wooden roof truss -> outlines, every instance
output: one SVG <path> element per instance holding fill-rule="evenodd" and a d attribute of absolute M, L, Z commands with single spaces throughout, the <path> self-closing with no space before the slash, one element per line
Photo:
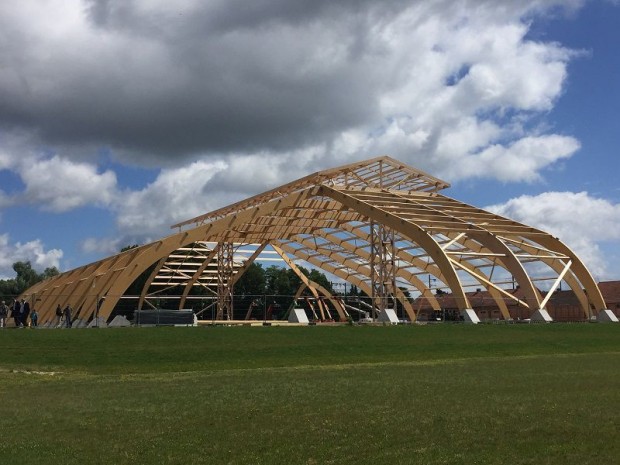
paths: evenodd
<path fill-rule="evenodd" d="M 505 318 L 509 317 L 506 302 L 515 303 L 532 312 L 548 303 L 536 285 L 537 281 L 552 279 L 552 288 L 564 281 L 575 292 L 586 316 L 594 315 L 605 308 L 605 303 L 591 275 L 577 256 L 558 239 L 545 232 L 442 195 L 439 191 L 448 187 L 447 183 L 388 157 L 373 159 L 319 172 L 264 193 L 173 226 L 177 232 L 160 240 L 64 273 L 34 286 L 24 294 L 35 300 L 43 321 L 52 318 L 55 305 L 71 305 L 82 319 L 89 320 L 94 316 L 100 297 L 105 297 L 98 314 L 108 317 L 127 289 L 142 273 L 151 272 L 140 294 L 137 307 L 155 306 L 154 300 L 174 288 L 178 289 L 180 309 L 198 288 L 218 306 L 217 318 L 232 319 L 232 299 L 234 283 L 254 260 L 269 260 L 267 253 L 280 254 L 283 261 L 294 269 L 297 260 L 318 267 L 339 279 L 354 284 L 372 298 L 374 311 L 379 312 L 399 301 L 412 321 L 416 315 L 402 289 L 424 297 L 433 308 L 440 309 L 434 291 L 441 289 L 452 294 L 461 310 L 472 308 L 465 291 L 470 287 L 485 288 L 495 299 Z M 337 300 L 317 284 L 301 281 L 317 297 Z M 524 296 L 518 299 L 508 290 L 511 283 L 520 287 Z M 340 319 L 347 317 L 343 306 L 335 306 Z"/>

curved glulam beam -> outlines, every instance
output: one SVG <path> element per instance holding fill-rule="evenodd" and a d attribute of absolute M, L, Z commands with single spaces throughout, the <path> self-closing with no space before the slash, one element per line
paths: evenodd
<path fill-rule="evenodd" d="M 537 261 L 544 263 L 559 275 L 563 271 L 564 265 L 562 261 L 564 259 L 568 260 L 568 256 L 560 255 L 553 256 L 554 252 L 547 249 L 543 249 L 527 242 L 522 238 L 515 239 L 513 238 L 504 238 L 502 239 L 518 247 L 524 252 L 536 257 Z M 581 306 L 585 316 L 588 317 L 589 307 L 588 300 L 583 288 L 578 280 L 576 275 L 571 269 L 564 275 L 563 280 L 567 283 L 569 287 L 575 294 Z M 546 255 L 541 256 L 542 252 Z"/>
<path fill-rule="evenodd" d="M 280 247 L 289 253 L 314 265 L 318 266 L 336 276 L 341 278 L 358 287 L 361 291 L 370 296 L 372 294 L 372 290 L 367 281 L 365 281 L 353 275 L 344 272 L 336 267 L 332 264 L 323 262 L 310 255 L 306 252 L 303 252 L 296 249 L 288 244 L 280 243 Z M 416 314 L 411 304 L 400 288 L 396 287 L 395 291 L 396 297 L 401 303 L 407 314 L 412 322 L 416 320 Z"/>
<path fill-rule="evenodd" d="M 412 273 L 401 267 L 397 267 L 395 272 L 396 276 L 403 279 L 413 286 L 417 288 L 428 301 L 434 310 L 440 310 L 439 302 L 425 283 Z M 338 246 L 350 253 L 354 254 L 359 257 L 360 261 L 370 263 L 370 254 L 362 247 L 354 245 L 345 239 L 342 239 L 333 234 L 322 234 L 320 237 Z M 321 250 L 314 246 L 312 242 L 297 236 L 293 236 L 292 240 L 301 244 L 307 247 L 311 247 L 318 252 L 329 255 Z M 357 231 L 360 239 L 367 241 L 369 239 L 363 235 L 361 231 Z M 341 264 L 347 265 L 351 261 L 347 261 Z M 398 260 L 402 258 L 397 254 Z"/>
<path fill-rule="evenodd" d="M 447 283 L 440 269 L 434 264 L 430 262 L 426 262 L 416 257 L 399 247 L 396 247 L 398 260 L 411 265 L 434 277 L 441 282 Z M 407 280 L 420 291 L 423 297 L 427 298 L 433 309 L 440 310 L 440 306 L 436 298 L 432 293 L 432 291 L 425 283 L 403 267 L 399 267 L 396 274 Z M 357 238 L 367 241 L 368 234 L 349 224 L 343 224 L 340 228 L 352 234 Z M 402 242 L 400 237 L 397 242 Z M 368 253 L 365 259 L 368 259 Z"/>
<path fill-rule="evenodd" d="M 363 275 L 365 279 L 357 278 L 357 283 L 363 283 L 363 286 L 354 282 L 350 273 L 344 273 L 329 262 L 318 260 L 317 257 L 291 246 L 292 241 L 290 241 L 286 249 L 288 253 L 319 267 L 345 280 L 357 285 L 361 289 L 368 295 L 372 295 L 372 288 L 369 284 L 371 271 L 368 262 L 364 260 L 352 260 L 344 256 L 338 252 L 334 252 L 327 256 L 324 251 L 317 249 L 315 243 L 308 239 L 303 239 L 297 238 L 296 243 L 304 246 L 305 250 L 311 250 L 332 261 L 338 263 L 347 269 L 353 271 L 359 275 Z M 401 302 L 411 321 L 415 321 L 415 313 L 411 304 L 401 289 L 396 287 L 394 294 L 397 299 Z M 280 242 L 280 247 L 285 248 L 284 243 Z M 338 273 L 334 272 L 338 269 Z"/>
<path fill-rule="evenodd" d="M 460 267 L 476 279 L 480 285 L 486 289 L 494 300 L 505 320 L 511 319 L 510 313 L 506 304 L 503 295 L 520 305 L 529 309 L 529 305 L 504 290 L 491 281 L 491 276 L 482 271 L 480 267 L 474 266 L 464 259 L 456 259 L 449 257 Z M 508 271 L 501 263 L 498 265 L 498 256 L 491 256 L 490 251 L 486 257 L 484 257 L 487 250 L 483 245 L 478 242 L 468 238 L 464 233 L 449 233 L 445 235 L 450 240 L 448 245 L 456 243 L 462 246 L 467 250 L 480 254 L 495 266 L 500 266 L 504 270 Z M 444 245 L 444 250 L 449 253 L 459 257 L 459 251 L 455 252 L 449 252 Z"/>
<path fill-rule="evenodd" d="M 331 301 L 338 314 L 341 322 L 347 320 L 344 308 L 337 303 L 329 291 L 319 284 L 313 281 L 306 276 L 287 255 L 283 249 L 272 243 L 271 246 L 282 258 L 287 264 L 296 274 L 300 279 L 311 291 L 317 300 L 320 308 L 321 308 L 322 303 L 317 292 L 320 292 Z"/>
<path fill-rule="evenodd" d="M 282 249 L 273 244 L 270 244 L 273 248 L 281 257 L 289 267 L 297 276 L 301 281 L 310 291 L 313 295 L 316 300 L 321 315 L 321 319 L 325 321 L 325 309 L 322 302 L 319 299 L 318 292 L 315 287 L 311 286 L 310 281 L 303 273 L 286 254 Z"/>
<path fill-rule="evenodd" d="M 159 241 L 142 247 L 139 254 L 133 259 L 130 265 L 124 268 L 107 292 L 112 298 L 106 299 L 100 310 L 100 315 L 109 316 L 121 295 L 133 281 L 150 265 L 162 257 L 170 254 L 176 249 L 198 241 L 207 239 L 242 225 L 262 216 L 281 210 L 293 207 L 296 203 L 315 196 L 317 188 L 293 193 L 284 198 L 279 198 L 263 204 L 250 208 L 201 226 L 163 238 Z"/>
<path fill-rule="evenodd" d="M 298 250 L 291 246 L 290 244 L 278 241 L 278 246 L 288 253 L 313 265 L 317 266 L 326 271 L 354 285 L 369 296 L 371 293 L 371 289 L 367 282 L 355 275 L 345 272 L 331 263 L 327 263 L 319 260 L 306 252 Z"/>
<path fill-rule="evenodd" d="M 386 157 L 378 157 L 313 174 L 245 200 L 177 225 L 194 224 L 193 228 L 97 262 L 66 272 L 35 285 L 24 293 L 40 311 L 42 323 L 55 318 L 54 307 L 70 304 L 81 319 L 88 319 L 95 313 L 99 296 L 107 297 L 100 310 L 101 316 L 109 316 L 123 294 L 141 273 L 178 249 L 202 241 L 249 243 L 286 242 L 294 237 L 315 234 L 332 243 L 337 242 L 338 231 L 348 231 L 354 235 L 367 235 L 368 231 L 362 231 L 353 223 L 373 221 L 398 234 L 400 246 L 394 252 L 397 266 L 404 268 L 398 279 L 407 281 L 423 293 L 431 291 L 416 276 L 418 270 L 433 276 L 451 289 L 460 309 L 471 308 L 459 278 L 466 273 L 487 287 L 501 309 L 503 300 L 497 295 L 506 292 L 481 271 L 488 264 L 501 267 L 517 281 L 531 307 L 545 303 L 524 266 L 532 260 L 545 264 L 562 276 L 576 295 L 586 315 L 603 310 L 606 306 L 599 289 L 585 266 L 568 247 L 547 233 L 437 194 L 447 183 Z M 333 256 L 320 261 L 308 254 L 308 260 L 329 271 L 330 267 L 336 270 L 334 274 L 364 289 L 370 270 L 356 265 L 350 274 L 340 271 L 333 263 L 365 261 L 368 249 Z M 187 285 L 197 276 L 194 266 L 199 262 L 172 271 Z M 451 242 L 442 244 L 445 237 L 458 237 L 462 246 L 479 252 L 449 250 Z M 421 258 L 407 253 L 409 242 L 427 255 Z M 293 250 L 292 255 L 301 258 L 305 252 Z M 341 242 L 341 249 L 350 247 Z"/>
<path fill-rule="evenodd" d="M 500 240 L 493 234 L 481 228 L 476 228 L 475 232 L 473 231 L 467 231 L 468 235 L 480 243 L 493 253 L 503 255 L 497 259 L 513 276 L 525 294 L 526 298 L 530 303 L 530 308 L 535 305 L 536 309 L 540 308 L 542 298 L 523 267 L 521 263 L 510 249 Z"/>
<path fill-rule="evenodd" d="M 136 249 L 131 249 L 120 254 L 63 273 L 43 282 L 36 288 L 29 289 L 27 293 L 34 291 L 37 295 L 36 299 L 40 300 L 37 306 L 41 311 L 40 322 L 54 321 L 56 317 L 55 312 L 57 305 L 64 307 L 69 304 L 75 311 L 80 310 L 80 318 L 88 318 L 96 312 L 96 304 L 97 298 L 105 295 L 104 288 L 114 276 L 114 269 L 121 268 L 136 254 Z"/>
<path fill-rule="evenodd" d="M 458 308 L 462 310 L 472 308 L 463 289 L 457 274 L 448 257 L 431 235 L 419 226 L 396 216 L 369 203 L 353 197 L 340 190 L 325 186 L 318 187 L 318 193 L 335 199 L 350 208 L 358 211 L 369 218 L 382 223 L 418 244 L 426 251 L 440 269 L 454 295 Z"/>
<path fill-rule="evenodd" d="M 601 293 L 592 276 L 586 267 L 573 251 L 558 239 L 550 235 L 535 238 L 536 242 L 547 248 L 568 256 L 572 262 L 572 271 L 582 284 L 588 299 L 588 308 L 584 310 L 586 315 L 590 317 L 590 304 L 597 315 L 601 311 L 607 308 Z"/>
<path fill-rule="evenodd" d="M 503 266 L 513 275 L 525 293 L 527 301 L 539 308 L 541 300 L 540 295 L 519 261 L 508 247 L 496 237 L 494 233 L 487 229 L 487 222 L 479 219 L 480 210 L 439 195 L 406 194 L 395 192 L 370 192 L 362 194 L 354 194 L 355 198 L 365 201 L 383 209 L 389 209 L 395 216 L 413 223 L 425 225 L 429 228 L 435 228 L 443 234 L 451 230 L 474 238 L 501 261 Z M 507 220 L 502 227 L 528 231 L 532 229 Z M 484 216 L 488 218 L 493 215 L 484 212 Z"/>
<path fill-rule="evenodd" d="M 309 280 L 312 285 L 316 287 L 317 291 L 321 292 L 326 300 L 332 303 L 333 306 L 337 313 L 340 313 L 339 308 L 341 309 L 343 313 L 346 317 L 343 321 L 348 321 L 349 315 L 343 302 L 340 297 L 334 297 L 329 291 L 319 284 L 311 280 Z M 309 287 L 302 282 L 295 294 L 293 300 L 296 301 L 301 298 L 303 291 Z M 318 319 L 317 315 L 312 307 L 311 310 L 315 319 Z M 326 306 L 328 313 L 329 311 L 328 305 Z M 321 300 L 320 296 L 318 300 Z M 331 319 L 331 313 L 330 316 Z"/>
<path fill-rule="evenodd" d="M 138 302 L 137 309 L 142 310 L 143 305 L 146 300 L 147 293 L 149 288 L 156 277 L 165 263 L 168 259 L 168 256 L 163 257 L 158 261 L 153 270 L 147 279 L 142 289 Z"/>
<path fill-rule="evenodd" d="M 364 276 L 370 283 L 370 274 L 371 272 L 370 265 L 367 260 L 351 260 L 338 251 L 326 251 L 317 247 L 316 243 L 310 239 L 304 239 L 297 237 L 295 243 L 302 245 L 305 250 L 311 250 L 332 262 L 338 263 L 346 268 Z M 293 255 L 307 261 L 311 255 L 307 254 L 300 256 L 300 250 L 295 248 L 295 252 L 289 252 Z M 407 306 L 406 298 L 402 292 L 399 294 L 395 292 L 394 294 L 400 296 L 399 299 L 404 306 Z M 368 292 L 364 291 L 368 296 L 372 295 L 372 287 L 368 285 L 366 281 L 364 281 L 366 286 L 367 286 Z M 326 268 L 327 262 L 322 261 L 320 266 L 324 269 Z M 316 260 L 316 257 L 312 257 Z"/>

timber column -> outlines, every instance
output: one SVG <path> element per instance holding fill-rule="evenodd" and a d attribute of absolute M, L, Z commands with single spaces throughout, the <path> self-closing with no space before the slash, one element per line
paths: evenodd
<path fill-rule="evenodd" d="M 217 311 L 216 320 L 229 320 L 233 319 L 233 289 L 232 280 L 234 269 L 234 265 L 233 261 L 234 251 L 233 243 L 229 242 L 221 242 L 218 244 L 217 259 Z"/>
<path fill-rule="evenodd" d="M 370 272 L 373 309 L 372 319 L 376 319 L 376 314 L 377 310 L 382 313 L 388 308 L 389 298 L 395 303 L 396 275 L 394 231 L 380 223 L 371 221 L 369 238 L 370 246 Z"/>

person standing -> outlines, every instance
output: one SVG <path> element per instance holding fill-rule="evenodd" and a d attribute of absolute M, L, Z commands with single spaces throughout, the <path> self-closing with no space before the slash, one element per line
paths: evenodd
<path fill-rule="evenodd" d="M 22 299 L 22 326 L 27 327 L 28 325 L 28 319 L 30 312 L 31 311 L 29 302 L 24 299 Z"/>
<path fill-rule="evenodd" d="M 38 325 L 38 313 L 36 310 L 36 308 L 33 308 L 31 313 L 30 315 L 31 323 L 31 327 L 37 327 Z"/>
<path fill-rule="evenodd" d="M 11 315 L 14 321 L 15 327 L 20 327 L 20 316 L 21 306 L 19 300 L 16 298 L 13 303 L 12 308 L 12 313 Z"/>
<path fill-rule="evenodd" d="M 65 326 L 67 328 L 71 328 L 71 314 L 72 310 L 69 304 L 68 303 L 64 310 Z"/>
<path fill-rule="evenodd" d="M 8 314 L 9 309 L 8 308 L 4 301 L 2 301 L 0 305 L 0 328 L 5 328 L 6 326 L 6 321 Z"/>
<path fill-rule="evenodd" d="M 55 312 L 57 319 L 56 326 L 57 328 L 61 327 L 62 323 L 63 311 L 60 305 L 61 304 L 58 304 L 56 309 Z"/>

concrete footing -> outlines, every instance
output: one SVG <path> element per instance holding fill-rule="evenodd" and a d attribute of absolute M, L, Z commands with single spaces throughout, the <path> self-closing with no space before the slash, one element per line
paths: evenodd
<path fill-rule="evenodd" d="M 290 313 L 288 318 L 288 322 L 293 323 L 309 324 L 309 319 L 308 319 L 304 309 L 298 308 L 294 308 L 296 309 L 292 309 Z"/>
<path fill-rule="evenodd" d="M 619 320 L 618 318 L 612 311 L 608 309 L 604 309 L 599 312 L 597 317 L 597 321 L 602 322 L 612 322 L 616 323 L 620 321 Z"/>
<path fill-rule="evenodd" d="M 71 328 L 82 328 L 86 327 L 86 322 L 79 318 L 77 318 L 72 321 Z"/>
<path fill-rule="evenodd" d="M 379 322 L 383 322 L 393 324 L 398 324 L 398 318 L 394 310 L 392 309 L 385 309 L 380 313 L 379 314 L 377 319 Z"/>
<path fill-rule="evenodd" d="M 131 324 L 127 319 L 126 317 L 121 315 L 117 315 L 108 325 L 108 327 L 127 327 L 131 326 Z"/>
<path fill-rule="evenodd" d="M 476 324 L 480 323 L 480 319 L 478 317 L 476 313 L 473 309 L 466 309 L 461 311 L 461 316 L 462 316 L 465 323 Z"/>
<path fill-rule="evenodd" d="M 90 328 L 97 327 L 102 328 L 106 328 L 107 326 L 106 320 L 105 318 L 100 316 L 101 317 L 95 318 L 89 323 L 87 327 Z"/>
<path fill-rule="evenodd" d="M 546 309 L 538 309 L 537 311 L 533 313 L 530 319 L 533 322 L 543 322 L 548 323 L 553 321 L 553 320 Z"/>

